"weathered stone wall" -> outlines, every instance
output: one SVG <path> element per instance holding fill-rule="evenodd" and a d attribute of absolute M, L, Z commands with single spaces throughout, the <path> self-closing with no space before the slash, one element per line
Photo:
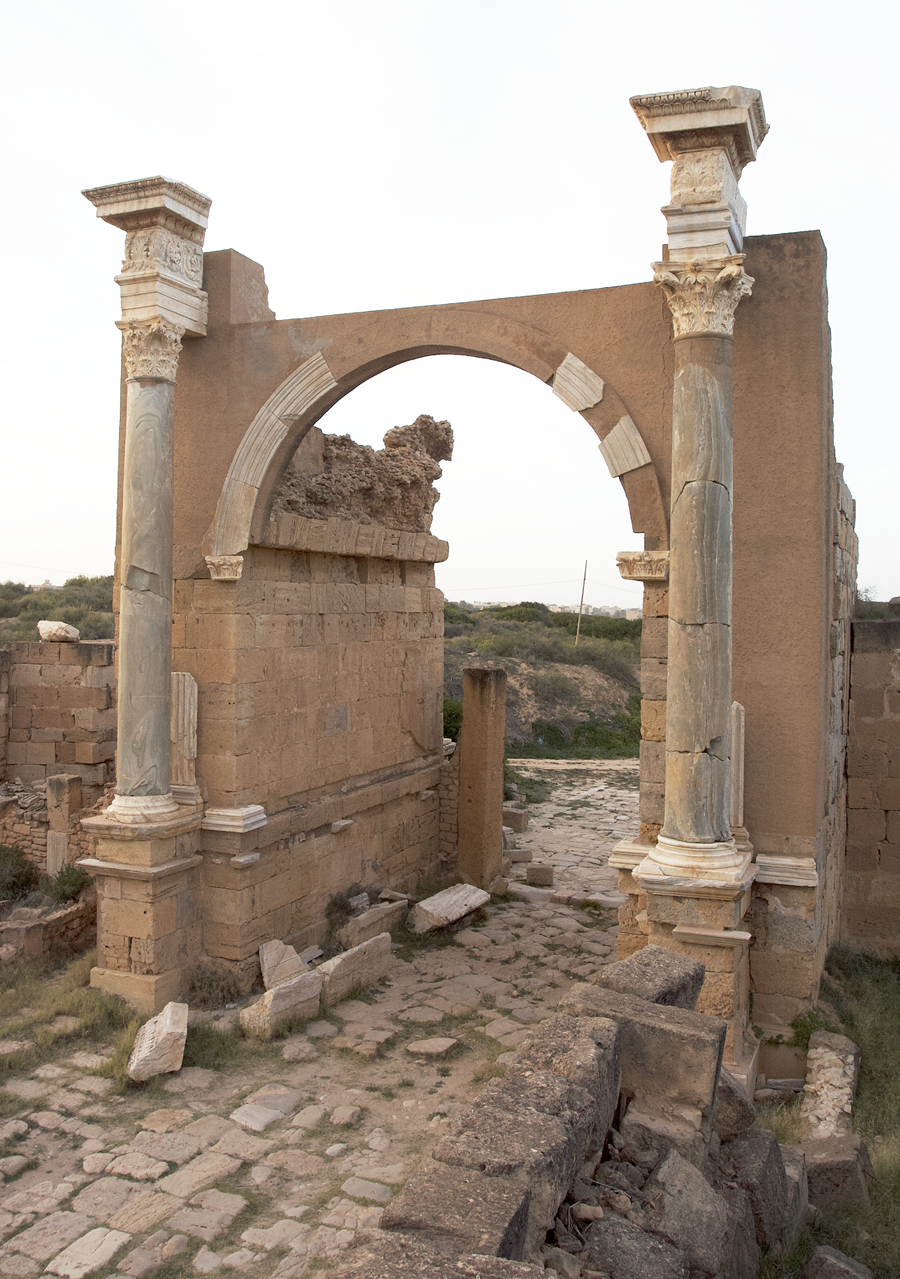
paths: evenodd
<path fill-rule="evenodd" d="M 94 799 L 114 776 L 116 741 L 116 681 L 112 641 L 84 641 L 76 643 L 22 642 L 9 645 L 0 655 L 0 760 L 5 778 L 31 785 L 59 772 L 79 776 Z M 4 735 L 4 703 L 7 709 Z"/>
<path fill-rule="evenodd" d="M 239 581 L 184 580 L 176 582 L 173 666 L 194 676 L 198 686 L 198 780 L 208 806 L 202 835 L 204 952 L 234 962 L 253 955 L 261 942 L 274 937 L 305 943 L 324 940 L 328 899 L 357 883 L 410 891 L 421 874 L 436 871 L 439 857 L 439 803 L 436 791 L 442 762 L 443 595 L 434 588 L 434 561 L 446 557 L 446 545 L 426 533 L 403 532 L 337 518 L 314 520 L 282 512 L 268 527 L 269 546 L 253 546 L 245 555 Z M 230 829 L 210 829 L 210 810 L 225 810 Z M 253 805 L 265 810 L 246 823 L 240 814 Z"/>
<path fill-rule="evenodd" d="M 60 804 L 50 788 L 40 782 L 35 789 L 0 797 L 0 843 L 18 846 L 41 873 L 55 875 L 64 863 L 72 863 L 81 857 L 95 856 L 96 840 L 81 827 L 81 818 L 87 814 L 81 806 L 81 793 L 76 805 Z M 58 777 L 53 782 L 80 782 L 79 778 Z M 104 803 L 103 797 L 95 803 Z"/>
<path fill-rule="evenodd" d="M 900 955 L 900 619 L 855 621 L 852 626 L 849 748 L 848 752 L 847 875 L 841 920 L 841 940 L 887 957 Z"/>
<path fill-rule="evenodd" d="M 751 973 L 754 995 L 754 1018 L 772 1028 L 789 1023 L 816 998 L 827 949 L 838 939 L 847 867 L 847 746 L 851 712 L 850 659 L 851 616 L 855 597 L 858 542 L 854 529 L 855 503 L 843 479 L 843 466 L 833 465 L 833 507 L 829 513 L 831 530 L 831 616 L 823 622 L 823 642 L 827 636 L 828 648 L 823 660 L 828 677 L 826 688 L 827 721 L 824 716 L 824 808 L 816 839 L 790 842 L 780 857 L 771 856 L 766 845 L 757 853 L 758 873 L 753 887 Z"/>

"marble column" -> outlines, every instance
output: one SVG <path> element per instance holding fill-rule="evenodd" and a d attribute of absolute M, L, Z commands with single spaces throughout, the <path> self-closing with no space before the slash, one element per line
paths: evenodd
<path fill-rule="evenodd" d="M 669 233 L 662 261 L 654 264 L 654 275 L 672 314 L 674 355 L 665 756 L 665 804 L 663 825 L 655 845 L 617 860 L 627 891 L 647 905 L 635 915 L 645 941 L 703 960 L 706 976 L 698 1007 L 727 1020 L 726 1059 L 753 1091 L 757 1045 L 748 1033 L 750 933 L 741 927 L 755 871 L 749 841 L 736 844 L 731 827 L 730 784 L 732 621 L 732 342 L 737 308 L 754 283 L 744 270 L 743 240 L 747 210 L 737 184 L 744 166 L 753 159 L 768 129 L 758 91 L 732 86 L 649 95 L 631 100 L 660 160 L 673 162 L 670 203 L 663 208 Z"/>
<path fill-rule="evenodd" d="M 207 297 L 202 288 L 202 248 L 210 200 L 189 188 L 161 177 L 84 191 L 102 219 L 126 231 L 125 258 L 119 275 L 126 388 L 126 415 L 122 464 L 121 537 L 117 553 L 119 588 L 117 781 L 113 801 L 105 812 L 82 822 L 97 840 L 97 856 L 78 863 L 94 875 L 98 886 L 98 965 L 91 972 L 91 985 L 121 995 L 142 1012 L 154 1013 L 185 990 L 199 956 L 202 926 L 194 904 L 199 888 L 199 836 L 203 807 L 195 788 L 182 788 L 176 803 L 170 783 L 175 382 L 183 338 L 206 334 Z"/>

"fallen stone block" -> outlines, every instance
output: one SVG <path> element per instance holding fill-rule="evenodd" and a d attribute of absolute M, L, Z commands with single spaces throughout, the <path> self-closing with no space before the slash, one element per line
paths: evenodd
<path fill-rule="evenodd" d="M 294 947 L 287 945 L 282 941 L 276 939 L 264 943 L 259 950 L 259 956 L 264 986 L 268 991 L 281 984 L 309 971 L 309 966 L 297 953 Z"/>
<path fill-rule="evenodd" d="M 750 1201 L 740 1186 L 725 1186 L 719 1191 L 728 1210 L 728 1233 L 730 1248 L 723 1273 L 724 1279 L 756 1279 L 759 1272 L 760 1253 Z"/>
<path fill-rule="evenodd" d="M 502 851 L 511 851 L 516 849 L 516 833 L 509 827 L 504 826 L 502 829 Z"/>
<path fill-rule="evenodd" d="M 332 1008 L 356 990 L 369 987 L 380 981 L 388 972 L 391 959 L 391 938 L 389 933 L 384 932 L 321 964 L 316 971 L 322 982 L 322 1002 L 325 1008 Z"/>
<path fill-rule="evenodd" d="M 266 1040 L 270 1039 L 278 1028 L 295 1019 L 310 1019 L 318 1015 L 322 991 L 322 979 L 319 970 L 303 973 L 271 989 L 255 1003 L 241 1010 L 239 1020 L 241 1027 L 245 1033 Z"/>
<path fill-rule="evenodd" d="M 549 1071 L 583 1088 L 592 1095 L 595 1108 L 597 1129 L 605 1133 L 611 1125 L 618 1099 L 620 1080 L 619 1032 L 616 1023 L 608 1019 L 557 1015 L 538 1024 L 532 1028 L 517 1049 L 509 1072 Z"/>
<path fill-rule="evenodd" d="M 796 1244 L 808 1214 L 808 1181 L 806 1165 L 806 1157 L 802 1147 L 784 1145 L 780 1147 L 785 1170 L 787 1193 L 785 1208 L 784 1238 L 783 1247 L 785 1252 L 789 1252 Z"/>
<path fill-rule="evenodd" d="M 481 1171 L 490 1177 L 502 1177 L 530 1187 L 531 1197 L 525 1248 L 528 1256 L 538 1247 L 555 1219 L 559 1206 L 596 1137 L 596 1116 L 590 1092 L 547 1071 L 536 1071 L 529 1075 L 512 1073 L 489 1085 L 466 1111 L 455 1120 L 456 1131 L 442 1138 L 433 1149 L 433 1158 L 440 1163 Z"/>
<path fill-rule="evenodd" d="M 539 887 L 553 887 L 554 877 L 553 867 L 547 864 L 532 862 L 528 867 L 526 873 L 526 883 L 532 886 Z"/>
<path fill-rule="evenodd" d="M 526 831 L 529 821 L 529 816 L 524 808 L 511 805 L 504 805 L 502 811 L 502 826 L 509 828 L 516 834 L 521 834 Z"/>
<path fill-rule="evenodd" d="M 826 1246 L 819 1246 L 815 1250 L 810 1260 L 802 1272 L 801 1279 L 874 1279 L 873 1272 L 867 1267 L 833 1248 Z"/>
<path fill-rule="evenodd" d="M 672 1149 L 647 1180 L 643 1193 L 653 1232 L 680 1250 L 688 1259 L 692 1276 L 696 1274 L 697 1279 L 711 1279 L 726 1268 L 731 1252 L 731 1216 L 726 1201 L 710 1186 L 701 1172 Z"/>
<path fill-rule="evenodd" d="M 37 625 L 42 642 L 77 643 L 80 639 L 80 631 L 75 627 L 58 620 L 40 620 Z"/>
<path fill-rule="evenodd" d="M 690 1010 L 654 1004 L 591 984 L 581 983 L 571 988 L 559 1005 L 559 1011 L 577 1016 L 606 1018 L 618 1022 L 622 1092 L 631 1098 L 640 1093 L 645 1100 L 641 1108 L 677 1116 L 679 1107 L 700 1111 L 700 1130 L 707 1144 L 711 1138 L 717 1086 L 726 1030 L 725 1021 Z"/>
<path fill-rule="evenodd" d="M 361 914 L 351 917 L 337 933 L 337 941 L 348 950 L 385 932 L 389 933 L 392 937 L 398 935 L 404 924 L 408 913 L 408 903 L 404 900 L 395 902 L 387 902 L 372 907 Z"/>
<path fill-rule="evenodd" d="M 690 1266 L 685 1254 L 668 1242 L 646 1233 L 630 1222 L 617 1217 L 607 1217 L 591 1224 L 585 1232 L 585 1247 L 579 1258 L 583 1263 L 618 1279 L 690 1279 Z"/>
<path fill-rule="evenodd" d="M 419 903 L 414 907 L 408 925 L 413 933 L 423 933 L 447 927 L 479 909 L 490 901 L 490 893 L 468 884 L 457 884 Z"/>
<path fill-rule="evenodd" d="M 811 1139 L 803 1143 L 802 1148 L 805 1155 L 810 1203 L 818 1208 L 844 1208 L 856 1204 L 864 1205 L 869 1201 L 868 1184 L 874 1173 L 865 1144 L 856 1134 L 829 1138 Z"/>
<path fill-rule="evenodd" d="M 543 1266 L 486 1255 L 450 1255 L 419 1236 L 399 1234 L 382 1230 L 374 1230 L 357 1237 L 352 1253 L 333 1273 L 333 1279 L 545 1279 L 546 1272 Z"/>
<path fill-rule="evenodd" d="M 762 1129 L 754 1129 L 720 1147 L 719 1166 L 730 1173 L 733 1179 L 748 1195 L 755 1225 L 757 1241 L 761 1249 L 781 1246 L 785 1235 L 788 1189 L 781 1150 L 773 1133 Z"/>
<path fill-rule="evenodd" d="M 744 1088 L 726 1068 L 721 1067 L 717 1089 L 714 1129 L 722 1142 L 732 1140 L 752 1127 L 756 1117 L 757 1108 L 748 1096 Z"/>
<path fill-rule="evenodd" d="M 596 978 L 596 984 L 610 990 L 643 999 L 655 1004 L 694 1010 L 703 984 L 705 964 L 655 945 L 647 945 L 627 958 L 604 967 Z"/>
<path fill-rule="evenodd" d="M 508 858 L 511 863 L 516 864 L 524 864 L 531 863 L 534 858 L 534 852 L 530 849 L 513 846 L 508 851 Z"/>
<path fill-rule="evenodd" d="M 628 1108 L 620 1123 L 620 1134 L 625 1144 L 623 1151 L 624 1157 L 649 1168 L 655 1161 L 648 1156 L 664 1157 L 668 1152 L 675 1152 L 698 1169 L 705 1166 L 709 1150 L 709 1138 L 704 1135 L 701 1112 L 695 1108 L 685 1108 L 682 1115 L 662 1114 L 657 1109 L 642 1105 L 639 1094 Z"/>
<path fill-rule="evenodd" d="M 160 1074 L 176 1072 L 181 1069 L 188 1026 L 188 1007 L 186 1003 L 169 1002 L 158 1015 L 150 1019 L 138 1030 L 128 1064 L 128 1074 L 131 1079 L 141 1082 Z"/>
<path fill-rule="evenodd" d="M 383 1212 L 381 1224 L 384 1231 L 409 1233 L 441 1250 L 456 1255 L 470 1252 L 521 1261 L 524 1256 L 530 1198 L 528 1186 L 489 1176 L 479 1170 L 451 1166 L 426 1158 Z"/>

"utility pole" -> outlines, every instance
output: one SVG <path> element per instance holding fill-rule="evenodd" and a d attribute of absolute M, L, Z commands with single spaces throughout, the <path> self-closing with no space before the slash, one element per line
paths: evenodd
<path fill-rule="evenodd" d="M 578 618 L 575 642 L 575 647 L 577 647 L 579 641 L 581 620 L 586 579 L 587 565 L 587 560 L 585 564 Z"/>

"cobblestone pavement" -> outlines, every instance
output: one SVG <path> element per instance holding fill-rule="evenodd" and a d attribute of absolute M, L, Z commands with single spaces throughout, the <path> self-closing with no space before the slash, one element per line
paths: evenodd
<path fill-rule="evenodd" d="M 215 1070 L 194 1066 L 117 1095 L 113 1082 L 97 1074 L 112 1048 L 64 1035 L 46 1048 L 43 1062 L 26 1075 L 7 1072 L 0 1093 L 0 1275 L 48 1275 L 79 1279 L 88 1274 L 172 1279 L 217 1271 L 288 1279 L 332 1269 L 360 1229 L 378 1224 L 381 1211 L 458 1106 L 503 1066 L 501 1055 L 521 1042 L 531 1024 L 550 1014 L 573 980 L 589 978 L 615 957 L 616 923 L 614 909 L 580 909 L 582 899 L 607 892 L 612 882 L 604 861 L 614 840 L 636 828 L 636 761 L 558 769 L 549 801 L 535 808 L 532 824 L 519 841 L 553 863 L 559 882 L 552 891 L 522 889 L 529 900 L 497 901 L 487 908 L 484 921 L 455 933 L 449 944 L 396 946 L 388 980 L 365 999 L 345 1001 L 331 1016 L 273 1044 L 234 1040 L 229 1062 Z M 49 1028 L 27 1009 L 0 1022 L 0 1055 L 29 1035 L 40 1045 Z M 236 1010 L 207 1016 L 221 1030 L 234 1023 Z"/>
<path fill-rule="evenodd" d="M 509 761 L 515 772 L 525 777 L 550 782 L 552 789 L 549 800 L 528 808 L 530 819 L 526 832 L 516 837 L 517 849 L 532 853 L 533 860 L 551 864 L 554 870 L 554 897 L 559 900 L 580 902 L 598 895 L 614 902 L 622 901 L 616 890 L 617 872 L 607 864 L 615 842 L 638 833 L 638 763 L 635 759 L 604 761 L 559 761 L 535 760 Z M 524 879 L 528 865 L 513 862 L 514 879 Z"/>

